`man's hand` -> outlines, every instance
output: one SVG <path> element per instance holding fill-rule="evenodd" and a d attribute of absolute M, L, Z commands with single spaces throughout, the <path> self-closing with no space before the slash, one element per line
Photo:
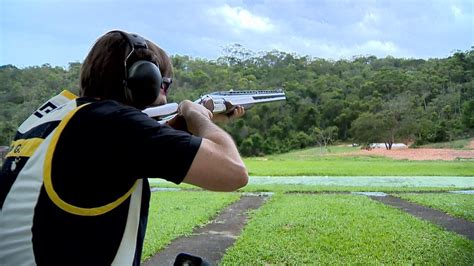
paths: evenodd
<path fill-rule="evenodd" d="M 192 102 L 188 100 L 184 100 L 179 104 L 178 109 L 178 115 L 184 116 L 183 117 L 187 120 L 191 117 L 196 115 L 200 115 L 205 117 L 209 119 L 212 119 L 213 115 L 214 114 L 205 107 L 199 104 L 195 103 Z"/>
<path fill-rule="evenodd" d="M 241 106 L 237 106 L 232 113 L 228 114 L 213 114 L 213 119 L 211 119 L 215 122 L 227 123 L 235 119 L 242 117 L 245 113 L 245 108 Z"/>
<path fill-rule="evenodd" d="M 166 124 L 175 129 L 183 131 L 188 131 L 186 122 L 183 116 L 181 115 L 176 115 L 171 119 L 167 121 L 166 120 Z"/>
<path fill-rule="evenodd" d="M 196 123 L 191 122 L 190 129 L 187 122 L 191 119 L 194 121 L 200 121 L 195 119 L 198 118 L 209 120 L 215 123 L 227 123 L 233 120 L 244 116 L 245 112 L 245 108 L 241 106 L 237 106 L 232 113 L 228 114 L 215 114 L 210 111 L 208 106 L 194 103 L 188 100 L 184 100 L 178 107 L 178 111 L 177 115 L 170 120 L 166 122 L 170 126 L 176 129 L 190 132 L 194 134 L 197 133 Z"/>
<path fill-rule="evenodd" d="M 201 136 L 202 132 L 202 129 L 209 128 L 205 125 L 208 123 L 212 123 L 213 113 L 203 106 L 199 104 L 192 102 L 188 100 L 183 100 L 180 104 L 178 108 L 178 116 L 183 117 L 186 122 L 187 127 L 188 131 L 194 135 Z"/>

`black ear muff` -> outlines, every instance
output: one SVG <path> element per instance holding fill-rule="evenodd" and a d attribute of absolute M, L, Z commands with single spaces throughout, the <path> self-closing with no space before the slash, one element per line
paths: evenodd
<path fill-rule="evenodd" d="M 156 99 L 159 95 L 160 90 L 162 83 L 162 77 L 159 68 L 154 64 L 148 61 L 142 60 L 136 62 L 129 68 L 128 73 L 127 86 L 130 91 L 132 99 L 134 106 L 141 109 L 146 107 L 152 104 Z"/>
<path fill-rule="evenodd" d="M 137 49 L 148 49 L 146 41 L 144 38 L 136 34 L 130 34 L 122 31 L 118 31 L 128 42 L 131 50 L 125 57 L 124 64 L 125 68 L 124 89 L 125 98 L 128 103 L 133 106 L 140 109 L 144 109 L 154 103 L 159 95 L 162 84 L 162 76 L 158 66 L 149 61 L 143 60 L 139 60 L 135 62 L 131 60 L 129 61 Z"/>

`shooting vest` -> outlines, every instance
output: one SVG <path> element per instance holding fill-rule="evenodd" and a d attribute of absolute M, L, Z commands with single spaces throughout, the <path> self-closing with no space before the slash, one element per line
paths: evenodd
<path fill-rule="evenodd" d="M 84 208 L 72 205 L 62 200 L 55 190 L 51 175 L 51 163 L 56 144 L 63 129 L 76 112 L 88 104 L 78 105 L 73 94 L 67 91 L 63 92 L 49 100 L 37 110 L 21 125 L 6 157 L 1 179 L 0 206 L 0 265 L 29 265 L 36 264 L 33 242 L 33 224 L 36 208 L 43 185 L 49 199 L 59 208 L 55 208 L 58 212 L 62 211 L 77 216 L 86 216 L 90 219 L 104 214 L 116 208 L 126 200 L 130 199 L 126 223 L 121 242 L 110 246 L 118 246 L 114 259 L 110 264 L 125 265 L 132 265 L 134 260 L 137 235 L 140 219 L 140 211 L 143 181 L 139 179 L 131 189 L 122 196 L 103 206 Z M 69 264 L 67 260 L 63 264 Z"/>

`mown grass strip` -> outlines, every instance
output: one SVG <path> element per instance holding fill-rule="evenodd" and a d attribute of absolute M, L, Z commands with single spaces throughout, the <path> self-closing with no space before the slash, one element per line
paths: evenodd
<path fill-rule="evenodd" d="M 421 145 L 420 148 L 433 148 L 452 149 L 464 149 L 466 150 L 471 148 L 466 147 L 469 145 L 470 141 L 473 141 L 474 139 L 474 138 L 468 138 L 470 139 L 465 139 L 457 140 L 449 142 L 432 143 L 430 144 Z"/>
<path fill-rule="evenodd" d="M 299 192 L 353 192 L 373 191 L 390 193 L 403 192 L 446 192 L 456 190 L 472 190 L 474 187 L 468 186 L 463 187 L 445 186 L 444 187 L 436 186 L 431 187 L 429 186 L 422 187 L 406 186 L 349 186 L 323 185 L 311 185 L 289 184 L 250 184 L 238 190 L 241 192 L 274 192 L 278 193 Z M 184 184 L 176 185 L 169 182 L 164 182 L 162 183 L 157 183 L 151 184 L 152 187 L 171 188 L 176 188 L 185 190 L 204 191 L 200 188 L 192 185 Z"/>
<path fill-rule="evenodd" d="M 272 197 L 268 203 L 252 214 L 252 218 L 233 248 L 228 251 L 222 261 L 222 265 L 258 265 L 289 264 L 293 265 L 314 264 L 401 264 L 472 265 L 474 261 L 474 243 L 456 234 L 445 231 L 427 222 L 419 220 L 403 212 L 373 201 L 364 196 L 346 195 L 285 195 L 279 194 Z"/>
<path fill-rule="evenodd" d="M 328 155 L 333 155 L 345 153 L 351 153 L 355 152 L 360 151 L 360 147 L 353 147 L 345 145 L 339 145 L 337 146 L 333 145 L 331 146 L 327 146 L 325 150 L 323 147 L 315 147 L 302 149 L 281 154 L 277 154 L 268 156 L 270 158 L 278 159 L 293 160 L 309 160 Z"/>
<path fill-rule="evenodd" d="M 239 191 L 250 192 L 278 192 L 282 193 L 295 192 L 317 192 L 315 193 L 326 192 L 330 193 L 333 192 L 365 192 L 369 191 L 376 192 L 385 192 L 389 193 L 400 192 L 446 192 L 456 190 L 467 190 L 474 189 L 474 187 L 405 187 L 395 187 L 373 186 L 330 186 L 308 185 L 298 185 L 276 184 L 268 184 L 264 185 L 248 185 Z"/>
<path fill-rule="evenodd" d="M 466 161 L 420 161 L 398 160 L 383 158 L 361 157 L 339 157 L 330 156 L 326 157 L 315 157 L 310 160 L 293 160 L 290 158 L 286 159 L 281 157 L 269 158 L 249 158 L 243 159 L 250 175 L 259 176 L 388 176 L 472 176 L 474 172 L 474 163 Z"/>
<path fill-rule="evenodd" d="M 239 199 L 240 195 L 236 193 L 198 192 L 173 191 L 152 193 L 150 205 L 149 218 L 142 255 L 142 260 L 145 260 L 162 249 L 174 239 L 179 236 L 190 234 L 194 227 L 204 225 L 222 209 Z"/>
<path fill-rule="evenodd" d="M 396 196 L 409 201 L 415 203 L 428 207 L 440 210 L 444 212 L 453 216 L 463 218 L 472 222 L 474 222 L 474 195 L 464 194 L 436 194 L 432 193 L 424 194 L 418 194 L 409 193 L 405 194 L 397 194 Z"/>

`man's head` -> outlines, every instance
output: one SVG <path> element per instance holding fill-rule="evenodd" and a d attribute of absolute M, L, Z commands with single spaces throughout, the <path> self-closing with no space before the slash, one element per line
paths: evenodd
<path fill-rule="evenodd" d="M 165 51 L 153 43 L 137 35 L 133 35 L 119 31 L 112 31 L 107 33 L 98 39 L 87 56 L 82 66 L 80 82 L 81 88 L 81 96 L 85 96 L 103 99 L 111 99 L 142 109 L 150 105 L 158 105 L 166 103 L 166 97 L 167 89 L 171 83 L 172 71 L 171 62 Z M 148 78 L 144 82 L 140 82 L 141 76 L 151 77 L 152 83 L 151 87 L 142 84 L 148 84 Z M 156 78 L 152 77 L 157 74 Z"/>

